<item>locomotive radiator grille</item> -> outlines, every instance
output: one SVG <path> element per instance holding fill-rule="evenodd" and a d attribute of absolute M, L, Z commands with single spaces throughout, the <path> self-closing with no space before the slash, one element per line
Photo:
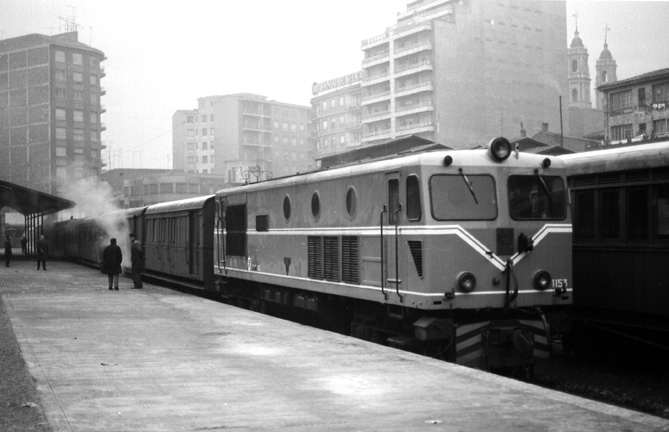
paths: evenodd
<path fill-rule="evenodd" d="M 423 260 L 422 245 L 422 241 L 409 240 L 408 243 L 411 254 L 419 277 L 423 277 Z"/>
<path fill-rule="evenodd" d="M 324 255 L 324 279 L 330 281 L 339 282 L 339 237 L 323 237 L 324 245 L 323 249 Z"/>
<path fill-rule="evenodd" d="M 321 237 L 315 236 L 308 236 L 308 277 L 316 279 L 322 279 L 323 275 L 322 270 L 323 266 L 322 251 L 322 246 Z"/>
<path fill-rule="evenodd" d="M 358 266 L 359 258 L 358 237 L 350 236 L 342 236 L 342 281 L 355 284 L 359 284 L 359 268 Z"/>

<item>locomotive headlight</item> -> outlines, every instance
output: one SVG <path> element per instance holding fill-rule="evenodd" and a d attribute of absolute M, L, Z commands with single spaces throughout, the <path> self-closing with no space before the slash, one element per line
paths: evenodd
<path fill-rule="evenodd" d="M 476 285 L 476 278 L 472 273 L 468 272 L 463 272 L 458 275 L 457 280 L 458 289 L 465 293 L 470 293 L 475 289 Z"/>
<path fill-rule="evenodd" d="M 489 142 L 488 149 L 492 157 L 495 161 L 500 162 L 506 160 L 510 155 L 512 151 L 512 146 L 508 139 L 501 137 L 497 137 Z"/>
<path fill-rule="evenodd" d="M 544 270 L 540 270 L 535 273 L 533 280 L 533 284 L 536 289 L 541 291 L 545 290 L 550 287 L 552 283 L 552 279 L 549 273 Z"/>

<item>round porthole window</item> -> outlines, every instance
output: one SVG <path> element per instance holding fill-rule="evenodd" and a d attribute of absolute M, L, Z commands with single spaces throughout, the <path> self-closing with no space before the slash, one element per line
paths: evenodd
<path fill-rule="evenodd" d="M 291 212 L 291 202 L 290 198 L 287 194 L 284 198 L 283 203 L 283 212 L 285 220 L 288 221 L 290 220 Z"/>
<path fill-rule="evenodd" d="M 357 203 L 357 198 L 355 189 L 353 187 L 349 187 L 346 196 L 346 208 L 347 212 L 352 220 L 356 215 Z"/>
<path fill-rule="evenodd" d="M 312 196 L 311 205 L 312 214 L 315 220 L 318 220 L 320 216 L 320 199 L 318 191 L 315 191 Z"/>

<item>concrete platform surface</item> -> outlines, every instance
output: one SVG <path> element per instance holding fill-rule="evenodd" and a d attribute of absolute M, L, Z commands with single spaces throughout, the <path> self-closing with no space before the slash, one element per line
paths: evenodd
<path fill-rule="evenodd" d="M 26 261 L 0 268 L 0 291 L 50 424 L 55 431 L 335 431 L 641 431 L 669 430 L 668 421 L 466 368 L 326 332 L 147 284 L 143 290 L 131 290 L 131 279 L 122 279 L 120 291 L 107 291 L 106 277 L 97 271 L 63 262 L 48 262 L 48 271 L 34 271 L 34 263 Z"/>

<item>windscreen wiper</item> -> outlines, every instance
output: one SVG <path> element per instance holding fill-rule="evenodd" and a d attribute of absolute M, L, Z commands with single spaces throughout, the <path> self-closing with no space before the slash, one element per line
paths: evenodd
<path fill-rule="evenodd" d="M 462 168 L 459 168 L 459 173 L 460 173 L 468 188 L 476 204 L 478 205 L 479 203 L 477 199 L 476 195 L 472 187 L 470 182 L 467 177 L 464 173 Z"/>
<path fill-rule="evenodd" d="M 538 170 L 535 170 L 535 173 L 539 179 L 543 189 L 548 198 L 552 209 L 553 203 L 552 195 L 548 187 L 543 178 L 539 173 Z"/>

